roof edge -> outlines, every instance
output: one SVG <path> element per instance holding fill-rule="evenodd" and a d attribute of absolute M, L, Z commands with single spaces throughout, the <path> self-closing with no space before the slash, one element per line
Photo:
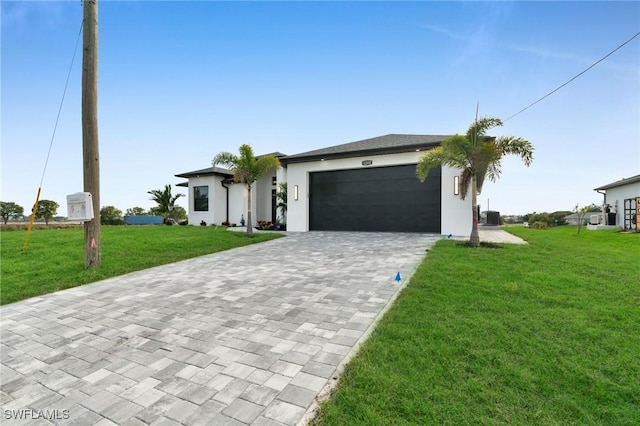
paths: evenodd
<path fill-rule="evenodd" d="M 345 152 L 341 153 L 321 154 L 315 154 L 285 157 L 280 160 L 284 164 L 288 164 L 310 162 L 322 160 L 349 158 L 378 155 L 393 154 L 426 150 L 439 146 L 439 142 L 438 142 L 415 145 L 382 148 Z"/>
<path fill-rule="evenodd" d="M 609 189 L 621 186 L 632 183 L 640 182 L 640 174 L 636 175 L 629 178 L 625 178 L 615 182 L 608 184 L 595 188 L 593 189 L 596 191 Z"/>
<path fill-rule="evenodd" d="M 173 175 L 181 178 L 185 178 L 196 177 L 202 175 L 210 175 L 229 176 L 233 176 L 233 172 L 227 169 L 220 168 L 216 167 L 208 167 L 210 168 L 201 169 L 189 172 L 182 173 Z"/>

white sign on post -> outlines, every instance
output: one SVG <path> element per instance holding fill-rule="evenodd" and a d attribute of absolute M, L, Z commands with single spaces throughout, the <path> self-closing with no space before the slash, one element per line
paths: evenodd
<path fill-rule="evenodd" d="M 91 221 L 94 217 L 92 198 L 91 194 L 87 192 L 78 192 L 78 193 L 67 195 L 67 205 L 68 221 Z"/>

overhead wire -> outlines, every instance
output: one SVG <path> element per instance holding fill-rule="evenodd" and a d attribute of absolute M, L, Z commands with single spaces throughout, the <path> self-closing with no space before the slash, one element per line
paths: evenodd
<path fill-rule="evenodd" d="M 76 55 L 80 39 L 82 32 L 83 25 L 81 20 L 80 28 L 76 42 L 71 62 L 68 73 L 63 92 L 56 119 L 49 147 L 40 182 L 41 187 L 43 182 L 46 170 L 50 156 L 54 140 L 60 117 L 66 94 Z"/>
<path fill-rule="evenodd" d="M 52 149 L 54 140 L 66 94 L 76 56 L 83 27 L 83 19 L 81 19 L 80 27 L 73 53 L 61 100 L 57 114 L 46 158 L 37 192 L 36 199 L 32 209 L 32 212 L 27 231 L 23 245 L 23 250 L 27 249 L 30 236 L 39 202 L 42 187 L 45 175 Z"/>
<path fill-rule="evenodd" d="M 614 53 L 629 43 L 634 39 L 640 35 L 640 32 L 637 33 L 603 57 L 578 74 L 573 77 L 569 80 L 563 84 L 559 86 L 550 92 L 524 108 L 512 115 L 508 118 L 503 121 L 503 123 L 515 117 L 548 97 L 573 81 L 606 59 Z"/>

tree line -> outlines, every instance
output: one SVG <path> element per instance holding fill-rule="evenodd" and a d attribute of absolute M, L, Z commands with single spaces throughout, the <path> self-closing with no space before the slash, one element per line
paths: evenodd
<path fill-rule="evenodd" d="M 187 211 L 182 207 L 175 204 L 178 199 L 185 194 L 172 194 L 171 185 L 167 184 L 163 189 L 159 189 L 148 191 L 151 196 L 151 200 L 156 202 L 156 206 L 152 207 L 148 210 L 137 206 L 126 209 L 125 216 L 140 216 L 144 215 L 161 216 L 166 219 L 171 219 L 176 221 L 185 220 L 187 217 Z M 25 220 L 31 216 L 24 217 L 24 207 L 14 202 L 10 202 L 0 201 L 0 215 L 5 225 L 11 220 Z M 60 205 L 54 200 L 39 200 L 35 212 L 35 218 L 44 220 L 47 226 L 52 219 L 56 218 Z M 123 212 L 114 206 L 103 206 L 100 211 L 100 222 L 104 225 L 119 225 L 124 224 Z"/>

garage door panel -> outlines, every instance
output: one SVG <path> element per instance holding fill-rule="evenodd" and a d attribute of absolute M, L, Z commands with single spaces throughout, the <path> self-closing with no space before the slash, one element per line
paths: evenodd
<path fill-rule="evenodd" d="M 423 184 L 415 177 L 415 165 L 311 173 L 310 178 L 310 230 L 378 231 L 401 232 L 440 232 L 440 193 L 441 169 L 433 169 Z"/>

